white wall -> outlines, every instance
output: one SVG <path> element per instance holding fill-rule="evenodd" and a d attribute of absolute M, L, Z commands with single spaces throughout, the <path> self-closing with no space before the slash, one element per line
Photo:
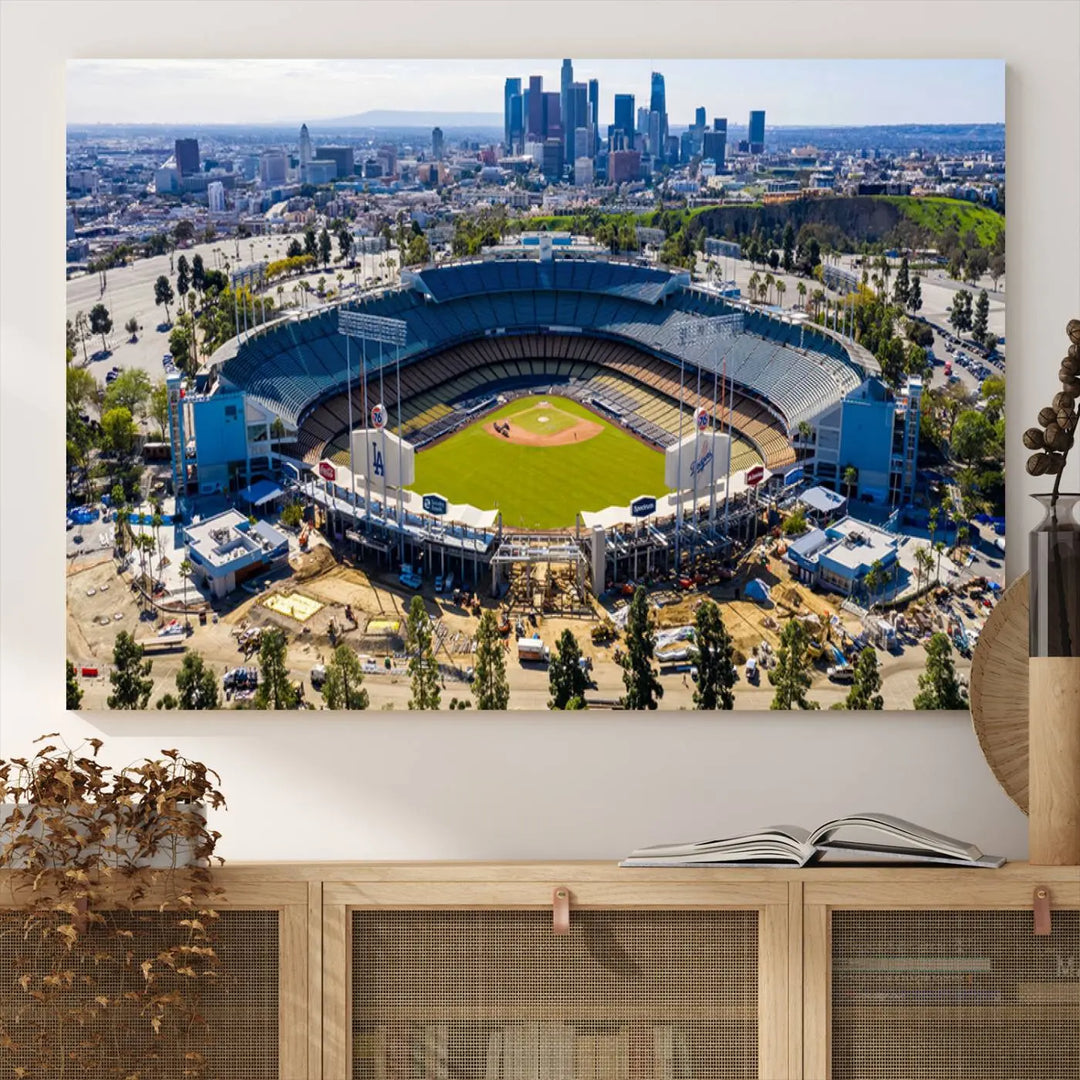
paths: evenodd
<path fill-rule="evenodd" d="M 663 5 L 664 19 L 656 19 L 657 4 L 517 3 L 459 5 L 305 4 L 301 20 L 294 3 L 220 4 L 183 18 L 174 4 L 5 4 L 2 31 L 2 379 L 0 569 L 0 754 L 24 753 L 37 733 L 61 730 L 70 741 L 103 734 L 113 763 L 174 745 L 219 770 L 232 808 L 220 823 L 229 859 L 500 858 L 615 857 L 634 845 L 782 821 L 813 824 L 829 815 L 867 808 L 890 809 L 1017 859 L 1026 852 L 1026 820 L 999 789 L 982 758 L 966 714 L 745 714 L 713 719 L 684 714 L 422 718 L 399 715 L 340 720 L 303 717 L 68 716 L 64 711 L 59 673 L 63 654 L 62 389 L 64 133 L 63 59 L 67 56 L 256 55 L 320 56 L 350 51 L 385 56 L 433 55 L 641 56 L 646 43 L 655 56 L 1003 57 L 1008 63 L 1009 576 L 1025 569 L 1025 534 L 1036 519 L 1018 437 L 1053 391 L 1066 319 L 1080 315 L 1080 80 L 1080 4 L 1026 1 L 994 3 L 696 3 Z"/>

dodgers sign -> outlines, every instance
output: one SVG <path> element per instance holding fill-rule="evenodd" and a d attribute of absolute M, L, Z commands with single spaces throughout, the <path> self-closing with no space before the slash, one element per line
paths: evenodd
<path fill-rule="evenodd" d="M 643 496 L 636 499 L 632 502 L 630 507 L 631 515 L 636 518 L 646 517 L 655 513 L 656 507 L 656 499 L 651 496 Z"/>
<path fill-rule="evenodd" d="M 729 468 L 730 452 L 730 436 L 712 430 L 692 433 L 665 451 L 665 483 L 669 490 L 684 491 L 696 488 L 700 492 L 712 482 L 718 482 L 725 479 Z"/>
<path fill-rule="evenodd" d="M 448 507 L 447 500 L 440 495 L 432 494 L 422 496 L 422 504 L 424 512 L 438 516 L 446 515 Z"/>
<path fill-rule="evenodd" d="M 414 447 L 384 428 L 355 430 L 351 435 L 352 458 L 358 478 L 367 476 L 370 482 L 391 487 L 407 487 L 415 481 Z"/>

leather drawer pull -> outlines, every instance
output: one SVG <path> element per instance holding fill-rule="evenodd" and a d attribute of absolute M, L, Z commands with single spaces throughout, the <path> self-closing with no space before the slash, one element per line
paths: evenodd
<path fill-rule="evenodd" d="M 569 904 L 570 895 L 569 890 L 564 887 L 557 887 L 553 894 L 553 934 L 562 936 L 569 935 L 570 931 Z"/>

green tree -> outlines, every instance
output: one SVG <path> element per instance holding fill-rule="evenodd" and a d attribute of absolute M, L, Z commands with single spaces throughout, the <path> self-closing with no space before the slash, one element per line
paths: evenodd
<path fill-rule="evenodd" d="M 149 374 L 140 368 L 129 368 L 120 372 L 116 378 L 106 389 L 103 401 L 103 410 L 118 408 L 125 408 L 133 416 L 141 414 L 150 399 L 152 391 L 152 384 Z"/>
<path fill-rule="evenodd" d="M 819 709 L 819 704 L 808 699 L 806 693 L 811 684 L 811 659 L 808 652 L 808 636 L 802 620 L 792 618 L 786 625 L 781 635 L 777 656 L 777 665 L 768 672 L 769 681 L 775 688 L 774 698 L 770 706 L 771 710 L 790 710 L 796 707 L 803 710 Z"/>
<path fill-rule="evenodd" d="M 585 708 L 584 696 L 587 686 L 587 677 L 580 664 L 581 652 L 577 639 L 570 629 L 565 629 L 558 640 L 549 665 L 549 689 L 551 696 L 548 702 L 548 708 L 554 710 L 568 710 Z"/>
<path fill-rule="evenodd" d="M 65 663 L 66 677 L 66 709 L 70 711 L 79 710 L 84 693 L 78 682 L 78 674 L 76 666 L 68 659 Z"/>
<path fill-rule="evenodd" d="M 883 698 L 880 693 L 882 682 L 875 649 L 871 646 L 867 646 L 860 653 L 855 665 L 853 682 L 844 702 L 844 708 L 850 710 L 872 710 L 879 711 L 883 709 Z"/>
<path fill-rule="evenodd" d="M 112 330 L 112 321 L 109 311 L 103 303 L 97 303 L 90 311 L 89 320 L 90 332 L 101 335 L 103 346 L 103 352 L 108 353 L 107 336 Z"/>
<path fill-rule="evenodd" d="M 911 288 L 911 284 L 908 258 L 906 254 L 902 257 L 893 288 L 893 302 L 902 308 L 907 306 Z"/>
<path fill-rule="evenodd" d="M 304 247 L 298 239 L 293 238 L 288 245 L 286 252 L 286 258 L 291 260 L 304 256 Z"/>
<path fill-rule="evenodd" d="M 329 263 L 332 253 L 332 242 L 329 233 L 325 227 L 320 231 L 318 239 L 319 257 L 321 263 L 325 266 Z"/>
<path fill-rule="evenodd" d="M 972 336 L 977 343 L 984 344 L 988 334 L 989 298 L 984 288 L 979 293 L 975 303 L 972 327 Z"/>
<path fill-rule="evenodd" d="M 67 367 L 65 372 L 66 386 L 66 402 L 69 414 L 73 411 L 76 413 L 90 402 L 94 401 L 97 395 L 98 385 L 92 374 L 84 368 Z"/>
<path fill-rule="evenodd" d="M 631 601 L 626 627 L 626 647 L 625 654 L 620 662 L 624 670 L 623 680 L 626 691 L 622 699 L 623 708 L 637 710 L 656 710 L 664 692 L 652 663 L 655 645 L 652 621 L 648 607 L 648 597 L 644 587 L 638 586 Z"/>
<path fill-rule="evenodd" d="M 790 272 L 793 268 L 794 263 L 793 256 L 795 244 L 795 235 L 792 223 L 789 221 L 785 226 L 782 237 L 782 264 L 785 271 Z"/>
<path fill-rule="evenodd" d="M 118 407 L 104 412 L 101 422 L 101 446 L 103 451 L 125 457 L 133 452 L 137 429 L 128 408 Z"/>
<path fill-rule="evenodd" d="M 193 335 L 191 329 L 181 321 L 171 331 L 169 337 L 169 350 L 177 367 L 181 370 L 187 370 L 192 360 Z"/>
<path fill-rule="evenodd" d="M 807 530 L 807 521 L 804 509 L 802 507 L 798 507 L 789 514 L 785 519 L 782 526 L 782 531 L 785 536 L 799 536 Z"/>
<path fill-rule="evenodd" d="M 303 236 L 304 253 L 317 259 L 318 253 L 318 242 L 315 230 L 310 226 L 305 229 Z"/>
<path fill-rule="evenodd" d="M 188 652 L 184 656 L 175 680 L 178 693 L 178 707 L 185 710 L 206 710 L 220 708 L 220 697 L 218 683 L 213 671 L 207 667 L 201 654 L 197 652 Z"/>
<path fill-rule="evenodd" d="M 285 632 L 280 629 L 267 629 L 262 633 L 259 652 L 260 682 L 255 697 L 255 707 L 261 709 L 286 710 L 295 708 L 297 704 L 297 693 L 290 678 L 287 662 L 287 644 Z"/>
<path fill-rule="evenodd" d="M 948 310 L 948 322 L 958 334 L 970 331 L 972 327 L 972 300 L 971 295 L 966 289 L 960 289 L 955 293 L 952 304 Z"/>
<path fill-rule="evenodd" d="M 115 640 L 113 654 L 113 668 L 109 675 L 113 691 L 106 701 L 110 709 L 145 709 L 154 683 L 150 676 L 152 661 L 143 659 L 144 650 L 127 631 L 121 631 Z"/>
<path fill-rule="evenodd" d="M 189 291 L 191 287 L 191 273 L 189 264 L 185 255 L 181 254 L 177 262 L 177 283 L 176 287 L 178 295 L 183 299 Z"/>
<path fill-rule="evenodd" d="M 719 606 L 712 600 L 706 599 L 698 607 L 695 618 L 694 644 L 691 656 L 698 668 L 698 681 L 693 697 L 696 709 L 704 710 L 731 710 L 734 706 L 733 690 L 737 675 L 733 659 L 733 643 L 724 623 Z"/>
<path fill-rule="evenodd" d="M 193 223 L 188 219 L 180 219 L 174 228 L 173 233 L 173 237 L 177 244 L 188 242 L 194 239 L 195 231 Z"/>
<path fill-rule="evenodd" d="M 194 254 L 192 262 L 192 267 L 191 278 L 193 288 L 201 294 L 204 292 L 206 279 L 203 259 L 201 254 Z"/>
<path fill-rule="evenodd" d="M 852 465 L 848 465 L 843 469 L 842 476 L 842 481 L 845 487 L 845 494 L 848 499 L 851 499 L 858 483 L 858 469 Z"/>
<path fill-rule="evenodd" d="M 322 691 L 323 699 L 328 709 L 336 709 L 363 710 L 369 707 L 369 693 L 363 686 L 363 672 L 361 663 L 355 651 L 348 644 L 338 644 L 326 669 L 326 676 Z"/>
<path fill-rule="evenodd" d="M 353 243 L 353 239 L 348 227 L 343 224 L 338 229 L 336 235 L 339 247 L 339 261 L 344 261 L 348 259 L 352 251 Z"/>
<path fill-rule="evenodd" d="M 125 324 L 125 330 L 129 335 L 129 340 L 133 342 L 137 341 L 137 336 L 139 328 L 138 319 L 133 315 Z"/>
<path fill-rule="evenodd" d="M 478 710 L 505 710 L 508 706 L 510 692 L 507 679 L 504 652 L 495 613 L 487 609 L 481 617 L 476 636 L 475 666 L 472 692 Z"/>
<path fill-rule="evenodd" d="M 280 517 L 281 523 L 286 526 L 295 528 L 300 526 L 303 520 L 303 510 L 301 506 L 298 502 L 293 502 L 286 505 L 282 510 Z"/>
<path fill-rule="evenodd" d="M 433 652 L 433 635 L 431 621 L 422 598 L 418 595 L 412 598 L 406 624 L 407 643 L 410 655 L 408 669 L 411 681 L 411 695 L 408 706 L 412 710 L 438 709 L 441 701 L 439 668 Z"/>
<path fill-rule="evenodd" d="M 946 634 L 939 632 L 932 634 L 926 648 L 926 669 L 918 678 L 920 690 L 912 703 L 916 710 L 953 710 L 966 709 L 968 705 L 967 695 L 959 684 L 952 655 L 952 647 Z"/>
<path fill-rule="evenodd" d="M 997 291 L 1000 280 L 1005 275 L 1006 269 L 1005 257 L 1003 253 L 998 253 L 994 252 L 989 256 L 988 265 L 988 272 L 992 280 L 994 290 Z"/>
<path fill-rule="evenodd" d="M 951 442 L 954 453 L 967 464 L 972 465 L 986 458 L 994 445 L 996 434 L 994 426 L 984 414 L 976 410 L 966 410 L 958 414 L 952 427 Z"/>
<path fill-rule="evenodd" d="M 155 305 L 164 305 L 166 313 L 166 323 L 171 322 L 169 311 L 169 304 L 174 300 L 174 292 L 167 276 L 161 274 L 155 281 L 154 289 Z"/>

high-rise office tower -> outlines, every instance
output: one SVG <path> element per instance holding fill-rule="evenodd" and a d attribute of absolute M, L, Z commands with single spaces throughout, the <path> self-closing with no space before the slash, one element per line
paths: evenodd
<path fill-rule="evenodd" d="M 596 78 L 588 80 L 589 125 L 592 132 L 592 140 L 591 155 L 595 156 L 599 149 L 599 131 L 598 118 L 599 96 L 599 82 Z"/>
<path fill-rule="evenodd" d="M 437 161 L 442 159 L 444 150 L 444 137 L 441 127 L 434 127 L 432 131 L 432 158 Z"/>
<path fill-rule="evenodd" d="M 658 72 L 652 72 L 651 80 L 650 112 L 658 112 L 660 120 L 659 144 L 661 148 L 659 152 L 663 153 L 662 148 L 665 144 L 668 132 L 668 124 L 666 108 L 666 98 L 664 76 Z M 654 155 L 658 152 L 653 149 Z"/>
<path fill-rule="evenodd" d="M 544 139 L 555 138 L 562 138 L 562 125 L 561 120 L 560 97 L 559 93 L 553 92 L 544 92 L 542 96 L 542 131 Z"/>
<path fill-rule="evenodd" d="M 511 152 L 515 143 L 515 128 L 513 122 L 514 100 L 518 99 L 519 103 L 517 107 L 519 122 L 520 116 L 521 78 L 506 78 L 504 86 L 504 142 L 507 152 Z"/>
<path fill-rule="evenodd" d="M 589 117 L 587 84 L 574 82 L 567 87 L 561 119 L 564 141 L 564 161 L 573 161 L 581 155 L 576 152 L 575 138 L 577 129 L 588 127 Z"/>
<path fill-rule="evenodd" d="M 703 137 L 703 145 L 702 154 L 703 158 L 713 160 L 718 171 L 723 171 L 726 154 L 727 128 L 727 118 L 714 118 L 712 131 L 706 130 Z"/>
<path fill-rule="evenodd" d="M 765 134 L 765 110 L 750 112 L 748 141 L 750 154 L 760 154 L 764 152 Z"/>
<path fill-rule="evenodd" d="M 636 135 L 640 135 L 642 139 L 647 138 L 649 129 L 649 122 L 650 110 L 644 106 L 639 106 L 636 111 L 636 126 L 635 131 Z M 638 145 L 639 140 L 635 137 L 635 145 Z"/>
<path fill-rule="evenodd" d="M 175 157 L 178 173 L 181 178 L 199 173 L 199 148 L 197 139 L 191 138 L 175 140 Z"/>
<path fill-rule="evenodd" d="M 695 114 L 695 126 L 700 129 L 704 129 L 706 125 L 706 109 L 703 107 L 697 107 Z"/>
<path fill-rule="evenodd" d="M 565 123 L 568 108 L 567 97 L 568 88 L 573 81 L 573 68 L 571 59 L 563 59 L 560 74 L 560 113 Z"/>
<path fill-rule="evenodd" d="M 299 160 L 301 169 L 312 161 L 312 146 L 311 141 L 306 124 L 303 124 L 300 130 L 299 141 Z"/>
<path fill-rule="evenodd" d="M 544 103 L 543 80 L 542 76 L 530 76 L 526 100 L 524 104 L 525 120 L 525 134 L 528 141 L 542 142 L 544 135 Z"/>
<path fill-rule="evenodd" d="M 635 126 L 634 114 L 635 110 L 635 100 L 633 94 L 616 94 L 614 98 L 614 130 L 622 132 L 630 147 L 632 149 Z"/>

